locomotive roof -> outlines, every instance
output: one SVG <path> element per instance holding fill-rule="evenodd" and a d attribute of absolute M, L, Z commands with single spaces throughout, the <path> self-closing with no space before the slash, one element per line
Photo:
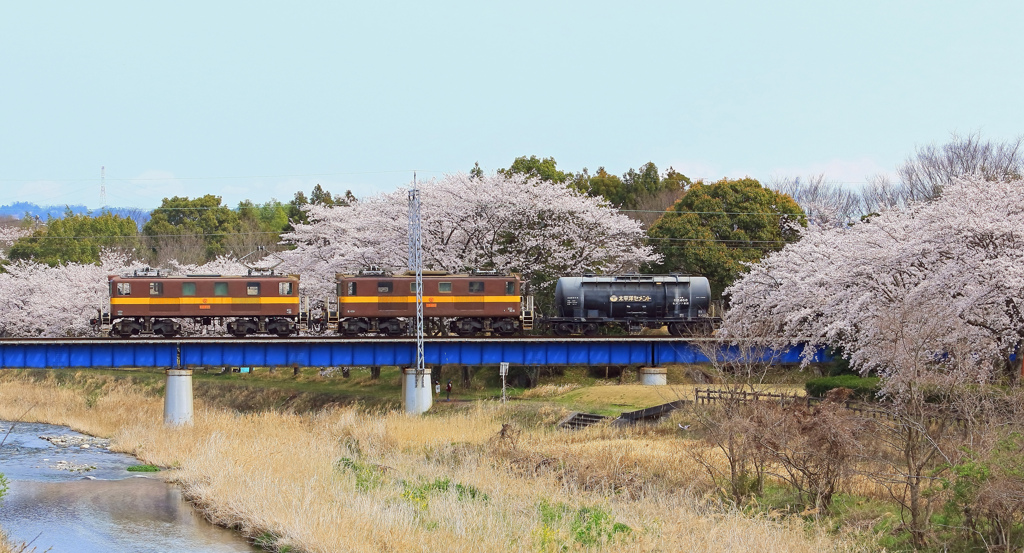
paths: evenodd
<path fill-rule="evenodd" d="M 489 278 L 509 278 L 516 277 L 519 275 L 491 274 L 455 273 L 449 273 L 441 271 L 423 271 L 422 275 L 424 278 L 431 277 L 472 278 L 482 279 Z M 362 274 L 336 273 L 336 278 L 366 278 L 370 279 L 391 278 L 414 278 L 416 273 L 410 272 L 395 274 Z"/>
<path fill-rule="evenodd" d="M 150 273 L 138 273 L 140 274 L 122 275 L 108 275 L 108 279 L 204 279 L 208 278 L 260 280 L 258 279 L 299 279 L 300 275 L 266 274 L 241 275 L 205 274 L 172 274 Z"/>

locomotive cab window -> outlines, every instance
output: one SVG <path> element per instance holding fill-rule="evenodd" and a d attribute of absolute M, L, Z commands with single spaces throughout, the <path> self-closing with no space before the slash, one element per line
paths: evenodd
<path fill-rule="evenodd" d="M 293 283 L 289 282 L 279 282 L 279 295 L 284 296 L 291 296 L 293 292 Z"/>
<path fill-rule="evenodd" d="M 126 282 L 117 283 L 117 295 L 131 295 L 131 288 L 130 283 Z"/>
<path fill-rule="evenodd" d="M 377 281 L 377 294 L 388 294 L 392 293 L 393 289 L 393 282 L 389 281 Z"/>
<path fill-rule="evenodd" d="M 159 282 L 149 282 L 149 292 L 151 296 L 159 296 L 163 294 L 163 283 Z"/>
<path fill-rule="evenodd" d="M 410 285 L 410 292 L 414 294 L 416 293 L 416 282 L 411 282 Z"/>
<path fill-rule="evenodd" d="M 181 291 L 182 296 L 196 296 L 196 284 L 193 282 L 183 282 L 182 285 L 182 293 Z"/>
<path fill-rule="evenodd" d="M 347 295 L 351 296 L 355 296 L 357 293 L 357 283 L 355 282 L 348 282 L 347 285 Z M 339 296 L 340 294 L 340 289 L 339 291 Z"/>
<path fill-rule="evenodd" d="M 467 284 L 469 284 L 469 293 L 484 293 L 484 281 L 471 281 Z"/>
<path fill-rule="evenodd" d="M 256 282 L 247 282 L 246 292 L 248 296 L 260 296 L 260 283 Z"/>
<path fill-rule="evenodd" d="M 439 293 L 452 293 L 452 282 L 438 282 L 438 289 Z"/>
<path fill-rule="evenodd" d="M 228 296 L 228 282 L 215 282 L 214 285 L 214 296 Z"/>
<path fill-rule="evenodd" d="M 514 295 L 515 293 L 515 283 L 510 281 L 506 283 L 506 295 Z"/>

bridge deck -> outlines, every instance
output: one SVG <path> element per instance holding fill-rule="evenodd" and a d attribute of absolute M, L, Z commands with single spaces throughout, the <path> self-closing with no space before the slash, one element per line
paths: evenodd
<path fill-rule="evenodd" d="M 327 367 L 336 366 L 407 366 L 415 363 L 415 338 L 287 338 L 257 337 L 241 339 L 198 337 L 167 339 L 0 339 L 0 368 L 90 368 L 240 366 L 278 367 L 301 366 Z M 425 342 L 425 360 L 427 364 L 496 365 L 502 361 L 515 365 L 583 365 L 600 366 L 615 365 L 656 366 L 679 363 L 688 364 L 708 361 L 700 346 L 708 340 L 665 337 L 630 336 L 626 337 L 566 338 L 521 337 L 509 338 L 428 338 Z M 774 361 L 780 363 L 798 363 L 802 348 L 796 347 L 786 352 Z"/>

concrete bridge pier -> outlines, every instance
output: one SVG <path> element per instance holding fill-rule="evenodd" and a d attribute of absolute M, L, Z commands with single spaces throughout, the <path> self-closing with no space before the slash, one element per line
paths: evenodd
<path fill-rule="evenodd" d="M 420 414 L 427 411 L 432 405 L 432 386 L 431 369 L 426 367 L 421 381 L 417 382 L 416 368 L 402 368 L 402 388 L 403 406 L 406 413 L 411 414 Z"/>
<path fill-rule="evenodd" d="M 649 386 L 667 385 L 667 371 L 665 368 L 657 367 L 644 367 L 639 369 L 640 381 L 642 385 Z"/>
<path fill-rule="evenodd" d="M 170 426 L 176 426 L 193 423 L 193 404 L 192 369 L 178 369 L 170 368 L 165 371 L 166 377 L 164 416 L 164 424 Z"/>

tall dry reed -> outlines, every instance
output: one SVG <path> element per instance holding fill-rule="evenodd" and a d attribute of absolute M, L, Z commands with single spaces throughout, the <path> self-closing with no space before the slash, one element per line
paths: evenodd
<path fill-rule="evenodd" d="M 160 474 L 181 486 L 185 493 L 213 522 L 239 529 L 268 548 L 316 552 L 355 551 L 749 551 L 835 551 L 849 548 L 801 521 L 746 517 L 734 511 L 704 506 L 692 486 L 702 478 L 698 467 L 678 453 L 676 440 L 606 427 L 575 433 L 513 427 L 501 405 L 482 404 L 468 410 L 416 417 L 394 412 L 367 412 L 351 406 L 308 415 L 273 413 L 239 414 L 197 405 L 194 425 L 171 429 L 162 424 L 162 399 L 113 380 L 92 385 L 91 395 L 53 380 L 38 382 L 7 374 L 0 378 L 0 418 L 27 420 L 63 424 L 83 432 L 112 438 L 113 447 L 151 463 L 172 468 Z"/>

